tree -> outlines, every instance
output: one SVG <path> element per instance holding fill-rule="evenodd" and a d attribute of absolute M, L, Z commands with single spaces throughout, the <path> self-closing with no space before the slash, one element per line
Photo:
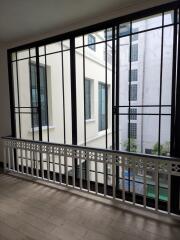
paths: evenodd
<path fill-rule="evenodd" d="M 164 156 L 168 156 L 170 153 L 170 142 L 165 142 L 165 143 L 160 145 L 160 154 Z M 155 143 L 152 150 L 152 154 L 158 155 L 158 150 L 159 146 L 157 142 L 156 145 Z"/>
<path fill-rule="evenodd" d="M 130 147 L 129 145 L 129 141 L 128 139 L 125 143 L 124 141 L 123 147 L 124 147 L 126 151 L 137 152 L 137 144 L 135 139 L 130 138 Z"/>

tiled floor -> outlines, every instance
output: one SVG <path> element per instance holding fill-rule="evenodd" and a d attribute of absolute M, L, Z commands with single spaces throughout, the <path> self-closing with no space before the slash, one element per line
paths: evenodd
<path fill-rule="evenodd" d="M 126 208 L 119 208 L 108 205 L 101 202 L 90 199 L 64 191 L 53 188 L 40 184 L 27 181 L 0 173 L 0 240 L 61 240 L 121 240 L 141 240 L 145 239 L 150 240 L 165 240 L 169 239 L 176 240 L 180 240 L 180 221 L 174 220 L 165 216 L 138 210 L 133 210 Z"/>

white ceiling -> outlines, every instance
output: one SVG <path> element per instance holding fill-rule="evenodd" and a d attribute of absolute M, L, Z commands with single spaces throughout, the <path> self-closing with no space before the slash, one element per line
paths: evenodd
<path fill-rule="evenodd" d="M 65 29 L 71 26 L 81 25 L 84 26 L 88 23 L 94 23 L 103 19 L 107 19 L 111 16 L 115 16 L 117 12 L 121 12 L 122 9 L 127 9 L 131 6 L 135 6 L 139 4 L 147 4 L 147 6 L 154 4 L 158 4 L 162 2 L 170 2 L 167 0 L 122 0 L 0 0 L 0 42 L 3 43 L 17 41 L 34 37 L 38 35 L 45 34 L 48 32 L 55 32 L 60 29 Z M 102 16 L 107 16 L 103 18 Z"/>

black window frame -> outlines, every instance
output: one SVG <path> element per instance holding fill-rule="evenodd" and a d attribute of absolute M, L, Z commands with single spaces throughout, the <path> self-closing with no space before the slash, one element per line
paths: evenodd
<path fill-rule="evenodd" d="M 167 12 L 172 10 L 177 13 L 180 7 L 178 2 L 170 2 L 172 3 L 165 4 L 155 7 L 137 12 L 117 18 L 100 23 L 80 29 L 48 38 L 9 49 L 7 50 L 8 56 L 9 85 L 10 96 L 12 127 L 12 136 L 16 136 L 15 111 L 14 101 L 13 84 L 13 78 L 11 69 L 12 67 L 12 59 L 11 57 L 12 53 L 23 50 L 35 48 L 37 54 L 35 57 L 37 67 L 39 64 L 39 52 L 38 48 L 45 44 L 50 44 L 58 41 L 62 41 L 67 39 L 71 39 L 71 56 L 74 56 L 75 38 L 81 35 L 85 36 L 93 33 L 103 29 L 108 29 L 110 28 L 115 29 L 115 33 L 112 32 L 112 37 L 114 42 L 119 42 L 117 36 L 124 37 L 116 33 L 119 33 L 119 26 L 128 22 L 130 22 L 146 17 L 150 17 L 156 14 L 161 13 Z M 175 79 L 176 79 L 176 71 L 177 73 L 177 77 L 179 80 L 179 71 L 180 67 L 177 65 L 177 72 L 176 70 L 176 64 L 174 61 L 173 66 L 173 80 L 172 93 L 173 91 L 172 100 L 172 112 L 171 117 L 172 121 L 171 128 L 171 138 L 172 142 L 171 147 L 171 155 L 175 155 L 177 151 L 180 157 L 180 153 L 178 148 L 176 145 L 178 139 L 180 140 L 177 129 L 179 129 L 177 122 L 177 118 L 180 118 L 175 112 L 177 111 L 179 105 L 177 103 L 175 106 L 175 100 L 178 96 L 177 92 Z M 76 100 L 76 91 L 74 82 L 76 81 L 75 77 L 75 64 L 72 59 L 71 70 L 72 90 L 71 92 L 73 96 L 72 101 L 74 103 L 74 108 L 72 111 L 73 127 L 72 131 L 73 139 L 73 143 L 76 144 L 77 133 L 77 129 L 76 125 L 77 123 L 76 108 L 76 104 L 74 100 Z M 115 95 L 118 95 L 117 85 L 118 87 L 117 79 L 119 79 L 119 75 L 117 66 L 115 69 L 114 64 L 118 65 L 118 59 L 117 61 L 118 54 L 115 48 L 118 48 L 118 45 L 114 44 L 114 49 L 112 55 L 113 62 L 112 67 L 112 79 L 114 87 L 113 88 Z M 118 126 L 117 126 L 119 110 L 115 109 L 120 107 L 115 105 L 116 100 L 113 97 L 112 102 L 112 106 L 114 114 L 112 115 L 113 128 L 117 130 L 113 139 L 112 138 L 113 145 L 112 149 L 118 149 L 118 137 Z M 174 34 L 177 34 L 177 27 L 179 23 L 179 19 L 174 17 L 174 22 L 169 26 L 174 26 Z M 177 55 L 176 50 L 179 49 L 174 43 L 174 48 L 173 53 L 175 57 Z M 132 39 L 132 35 L 139 33 L 133 33 L 130 28 L 130 32 L 126 34 Z M 177 44 L 178 46 L 180 41 L 176 38 L 174 38 Z M 16 58 L 14 62 L 20 61 Z M 140 31 L 143 32 L 150 31 L 148 30 Z M 158 27 L 157 28 L 161 29 L 165 27 Z M 176 132 L 174 129 L 176 125 Z M 41 140 L 42 136 L 38 139 Z M 179 90 L 179 84 L 177 87 Z M 106 43 L 108 41 L 103 41 Z M 40 125 L 40 130 L 42 127 Z M 113 136 L 115 131 L 113 131 Z"/>

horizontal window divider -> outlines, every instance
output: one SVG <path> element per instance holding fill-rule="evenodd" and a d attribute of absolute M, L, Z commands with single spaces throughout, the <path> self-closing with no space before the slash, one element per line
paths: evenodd
<path fill-rule="evenodd" d="M 130 105 L 130 107 L 158 107 L 159 109 L 160 106 L 163 107 L 172 107 L 172 105 L 134 105 Z M 114 108 L 126 107 L 129 108 L 129 105 L 124 105 L 120 106 L 114 106 Z"/>
<path fill-rule="evenodd" d="M 37 109 L 38 107 L 39 106 L 35 107 L 14 107 L 16 110 L 16 108 L 19 109 L 20 108 L 21 109 L 22 108 L 27 108 L 27 109 L 31 108 L 29 109 L 33 108 Z"/>
<path fill-rule="evenodd" d="M 165 115 L 170 116 L 173 114 L 169 113 L 170 114 L 166 113 L 168 114 L 164 113 L 114 113 L 114 115 L 118 115 L 116 114 L 121 115 L 126 115 L 130 116 L 128 115 L 132 116 L 141 115 L 139 116 L 146 115 L 150 115 L 157 116 L 155 115 L 159 116 L 163 116 L 163 115 L 167 116 Z M 135 119 L 129 119 L 132 120 L 137 120 Z"/>

